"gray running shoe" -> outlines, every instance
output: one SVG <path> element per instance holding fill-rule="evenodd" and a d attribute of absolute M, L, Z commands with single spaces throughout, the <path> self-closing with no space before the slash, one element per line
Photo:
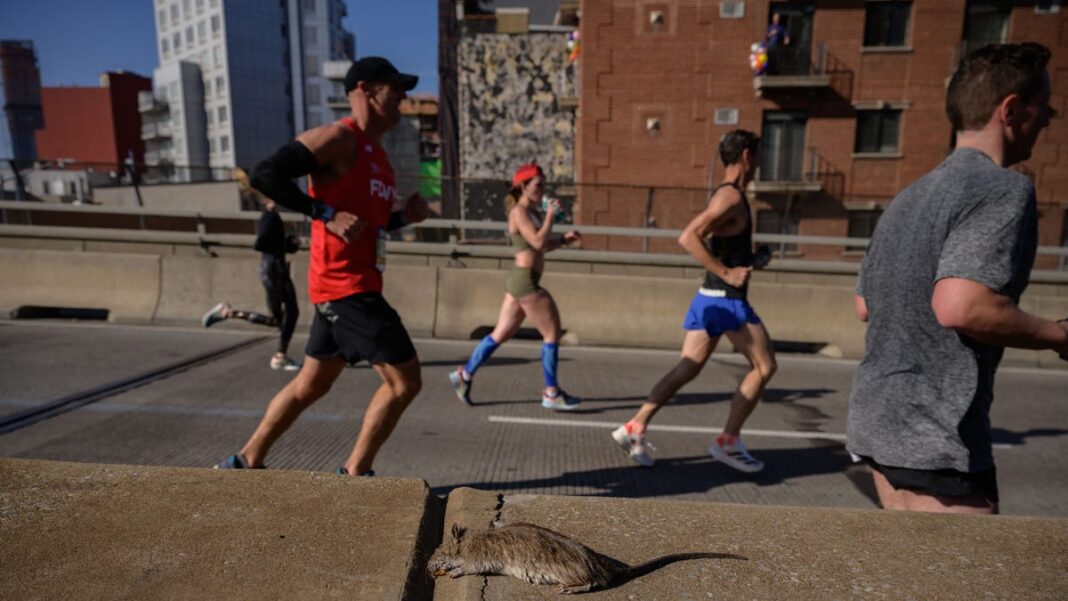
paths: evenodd
<path fill-rule="evenodd" d="M 543 393 L 542 404 L 544 408 L 560 411 L 567 411 L 576 408 L 582 402 L 581 398 L 575 397 L 569 394 L 560 388 L 557 388 L 557 395 L 552 397 L 547 394 Z"/>
<path fill-rule="evenodd" d="M 449 379 L 456 395 L 463 403 L 469 406 L 473 405 L 470 394 L 473 382 L 472 380 L 464 380 L 461 373 L 462 368 L 458 368 L 457 370 L 449 373 Z"/>

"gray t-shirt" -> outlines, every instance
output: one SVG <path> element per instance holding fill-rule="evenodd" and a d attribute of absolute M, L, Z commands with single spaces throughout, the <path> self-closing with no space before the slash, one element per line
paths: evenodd
<path fill-rule="evenodd" d="M 1004 349 L 979 342 L 939 325 L 931 306 L 934 284 L 942 278 L 961 278 L 978 282 L 1017 302 L 1027 285 L 1037 246 L 1037 218 L 1033 184 L 1022 174 L 1000 167 L 979 150 L 965 148 L 954 151 L 941 165 L 901 192 L 880 219 L 860 271 L 856 293 L 865 298 L 869 314 L 865 355 L 855 374 L 848 419 L 848 450 L 884 465 L 927 470 L 948 468 L 971 473 L 993 467 L 989 411 L 993 398 L 994 375 Z"/>

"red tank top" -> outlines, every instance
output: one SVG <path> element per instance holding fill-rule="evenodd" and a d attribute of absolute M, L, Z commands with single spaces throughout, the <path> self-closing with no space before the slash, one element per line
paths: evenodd
<path fill-rule="evenodd" d="M 359 145 L 358 157 L 353 167 L 336 180 L 319 184 L 312 177 L 309 186 L 309 195 L 339 211 L 345 211 L 355 215 L 366 224 L 359 236 L 348 243 L 327 230 L 324 223 L 318 219 L 312 222 L 308 288 L 311 301 L 317 303 L 340 299 L 361 292 L 382 292 L 383 282 L 385 232 L 396 197 L 395 177 L 386 153 L 369 139 L 349 117 L 338 122 L 353 131 Z"/>

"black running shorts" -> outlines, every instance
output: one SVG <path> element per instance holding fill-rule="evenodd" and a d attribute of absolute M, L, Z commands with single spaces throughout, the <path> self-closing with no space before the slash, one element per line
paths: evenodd
<path fill-rule="evenodd" d="M 869 457 L 862 457 L 872 468 L 880 472 L 895 489 L 904 489 L 931 496 L 941 497 L 978 496 L 995 504 L 999 502 L 995 468 L 972 473 L 958 471 L 953 469 L 923 470 L 886 466 L 877 463 Z"/>
<path fill-rule="evenodd" d="M 337 300 L 317 304 L 306 351 L 307 355 L 321 359 L 343 356 L 350 365 L 365 360 L 373 364 L 380 363 L 395 365 L 405 363 L 416 356 L 416 351 L 399 316 L 378 292 L 359 293 Z"/>

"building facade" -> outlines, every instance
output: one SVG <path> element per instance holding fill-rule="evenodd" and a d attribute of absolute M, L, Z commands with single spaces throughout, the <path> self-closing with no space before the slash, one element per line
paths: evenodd
<path fill-rule="evenodd" d="M 345 10 L 341 0 L 287 0 L 275 3 L 252 0 L 155 0 L 159 67 L 154 74 L 154 96 L 142 98 L 148 136 L 152 135 L 148 157 L 154 160 L 157 175 L 184 181 L 198 181 L 221 176 L 236 165 L 248 169 L 328 111 L 323 89 L 327 84 L 320 74 L 323 61 L 352 54 L 353 36 L 340 26 Z"/>
<path fill-rule="evenodd" d="M 143 165 L 144 145 L 138 103 L 138 93 L 151 90 L 151 79 L 136 74 L 123 72 L 111 72 L 101 75 L 101 87 L 45 87 L 41 89 L 44 127 L 36 132 L 36 143 L 39 158 L 51 160 L 69 160 L 101 168 L 113 169 L 131 157 L 136 165 Z"/>
<path fill-rule="evenodd" d="M 0 160 L 11 160 L 27 161 L 36 159 L 38 155 L 34 132 L 43 126 L 43 114 L 41 104 L 40 74 L 32 41 L 0 41 L 0 110 Z"/>
<path fill-rule="evenodd" d="M 744 0 L 660 0 L 654 1 L 582 0 L 581 94 L 576 156 L 578 179 L 583 185 L 578 219 L 587 224 L 680 228 L 707 202 L 706 191 L 723 176 L 716 150 L 721 135 L 741 127 L 759 133 L 764 141 L 761 170 L 751 192 L 758 232 L 868 237 L 881 213 L 897 192 L 936 166 L 952 148 L 954 136 L 944 110 L 945 88 L 962 55 L 987 43 L 1037 41 L 1052 49 L 1053 106 L 1063 114 L 1068 90 L 1068 19 L 1059 2 L 1013 2 L 998 0 L 898 0 L 779 2 Z M 1040 138 L 1031 160 L 1017 168 L 1034 178 L 1038 194 L 1041 245 L 1066 245 L 1068 196 L 1068 125 L 1056 118 Z M 762 40 L 775 12 L 789 33 L 790 43 L 769 52 L 769 69 L 757 76 L 750 64 L 751 45 Z M 817 259 L 860 259 L 859 249 L 802 245 L 781 247 L 785 254 Z M 592 241 L 606 248 L 635 251 L 638 241 Z M 1055 268 L 1056 258 L 1046 256 L 1035 267 Z M 630 183 L 634 188 L 598 186 Z M 651 195 L 640 187 L 657 187 Z"/>

